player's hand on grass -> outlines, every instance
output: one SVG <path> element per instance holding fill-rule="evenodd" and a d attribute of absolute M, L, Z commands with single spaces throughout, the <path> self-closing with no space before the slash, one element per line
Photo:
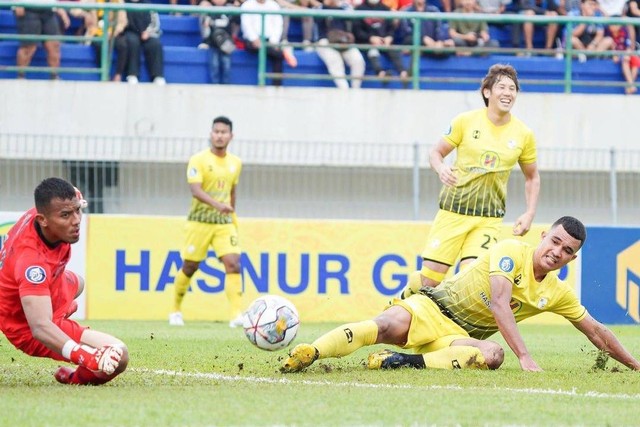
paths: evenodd
<path fill-rule="evenodd" d="M 524 356 L 519 359 L 519 360 L 522 370 L 532 372 L 541 372 L 543 371 L 537 364 L 530 356 Z"/>
<path fill-rule="evenodd" d="M 121 347 L 109 346 L 103 346 L 99 348 L 95 348 L 85 345 L 77 345 L 71 352 L 70 360 L 75 363 L 88 369 L 95 372 L 101 372 L 107 375 L 113 374 L 118 367 L 123 354 Z"/>

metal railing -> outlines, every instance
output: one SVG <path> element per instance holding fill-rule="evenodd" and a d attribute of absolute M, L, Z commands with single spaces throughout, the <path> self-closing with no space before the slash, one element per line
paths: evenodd
<path fill-rule="evenodd" d="M 594 24 L 607 24 L 636 25 L 640 24 L 640 19 L 624 17 L 540 16 L 479 14 L 405 12 L 401 11 L 385 12 L 331 11 L 310 9 L 306 10 L 290 10 L 286 9 L 276 12 L 246 11 L 236 7 L 216 7 L 214 11 L 209 7 L 153 4 L 60 2 L 37 2 L 0 0 L 0 10 L 19 6 L 33 8 L 53 8 L 115 11 L 120 10 L 155 11 L 160 13 L 217 14 L 222 13 L 230 15 L 257 14 L 261 16 L 263 30 L 266 15 L 273 14 L 294 17 L 303 17 L 308 16 L 316 18 L 332 17 L 340 19 L 358 19 L 374 16 L 387 19 L 409 19 L 413 21 L 412 45 L 382 47 L 374 47 L 379 50 L 409 50 L 412 58 L 410 85 L 413 89 L 420 89 L 420 83 L 439 82 L 478 83 L 480 79 L 451 77 L 439 78 L 420 75 L 420 57 L 422 53 L 451 52 L 471 52 L 475 54 L 505 53 L 510 54 L 525 52 L 547 55 L 554 55 L 558 53 L 557 49 L 539 49 L 531 50 L 516 48 L 460 47 L 435 49 L 422 46 L 420 38 L 420 22 L 424 20 L 435 21 L 485 21 L 491 24 L 521 24 L 529 21 L 536 25 L 553 23 L 564 25 L 569 35 L 573 28 L 581 23 Z M 97 68 L 45 67 L 32 67 L 0 66 L 0 70 L 11 71 L 100 73 L 102 81 L 108 80 L 111 62 L 108 31 L 104 31 L 101 37 L 20 35 L 12 34 L 0 34 L 0 40 L 58 40 L 66 42 L 89 41 L 100 43 L 101 66 Z M 620 87 L 625 86 L 625 82 L 581 81 L 574 81 L 572 69 L 574 56 L 581 53 L 588 57 L 596 54 L 602 56 L 627 55 L 632 53 L 619 51 L 594 52 L 573 49 L 571 37 L 567 37 L 566 44 L 562 50 L 564 57 L 564 76 L 562 80 L 522 79 L 520 83 L 540 85 L 562 86 L 565 93 L 571 93 L 574 86 L 609 86 Z M 261 37 L 262 42 L 258 54 L 258 85 L 266 85 L 266 78 L 275 77 L 304 80 L 315 79 L 333 79 L 332 75 L 267 73 L 266 40 L 262 32 Z M 363 50 L 371 49 L 372 45 L 354 44 L 353 46 Z M 109 28 L 109 13 L 104 13 L 104 28 Z M 386 81 L 401 81 L 400 77 L 387 77 Z M 382 80 L 378 77 L 365 76 L 364 80 Z M 289 46 L 302 47 L 302 43 L 288 43 Z M 344 45 L 329 45 L 331 47 L 344 47 Z M 343 78 L 350 79 L 349 75 Z"/>
<path fill-rule="evenodd" d="M 427 160 L 430 144 L 392 141 L 388 144 L 279 141 L 235 140 L 233 152 L 241 158 L 244 164 L 239 193 L 239 204 L 244 216 L 282 218 L 425 220 L 435 215 L 437 199 L 441 184 L 436 174 L 432 173 Z M 90 212 L 99 213 L 168 215 L 184 214 L 190 196 L 185 180 L 185 170 L 189 155 L 207 145 L 202 138 L 158 138 L 26 135 L 0 135 L 0 210 L 23 210 L 31 205 L 33 189 L 41 179 L 53 175 L 67 177 L 79 186 L 91 203 Z M 537 216 L 537 221 L 552 221 L 560 215 L 572 214 L 594 224 L 639 224 L 640 211 L 640 150 L 564 148 L 538 148 L 542 187 Z M 516 167 L 511 176 L 507 206 L 507 220 L 514 220 L 525 206 L 523 176 Z"/>

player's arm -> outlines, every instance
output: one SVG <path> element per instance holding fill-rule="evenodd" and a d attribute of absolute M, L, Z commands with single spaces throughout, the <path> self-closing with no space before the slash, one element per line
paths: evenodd
<path fill-rule="evenodd" d="M 500 332 L 511 349 L 518 358 L 521 368 L 526 371 L 543 371 L 531 357 L 519 331 L 513 314 L 510 305 L 512 293 L 512 284 L 507 278 L 498 275 L 494 275 L 489 277 L 491 289 L 491 310 L 495 319 Z"/>
<path fill-rule="evenodd" d="M 599 349 L 605 352 L 616 360 L 628 367 L 635 370 L 640 370 L 640 362 L 633 357 L 624 347 L 615 336 L 612 331 L 589 315 L 588 313 L 585 318 L 578 322 L 572 324 L 579 330 Z"/>
<path fill-rule="evenodd" d="M 444 159 L 455 147 L 449 143 L 442 138 L 441 138 L 435 146 L 431 150 L 429 154 L 429 161 L 432 168 L 438 175 L 440 180 L 444 185 L 451 186 L 456 185 L 457 179 L 450 167 L 444 163 Z"/>
<path fill-rule="evenodd" d="M 61 354 L 64 344 L 70 339 L 57 325 L 52 322 L 52 304 L 50 296 L 41 296 L 29 295 L 21 298 L 23 309 L 34 339 L 35 338 L 51 350 Z"/>
<path fill-rule="evenodd" d="M 234 210 L 232 206 L 217 201 L 212 198 L 208 193 L 204 191 L 202 187 L 202 183 L 197 182 L 193 183 L 189 183 L 190 190 L 193 196 L 200 201 L 211 206 L 219 211 L 224 214 L 228 214 L 233 212 Z"/>
<path fill-rule="evenodd" d="M 518 217 L 514 224 L 513 230 L 513 234 L 517 236 L 523 236 L 529 231 L 537 209 L 540 189 L 540 177 L 536 161 L 532 163 L 524 164 L 520 164 L 521 169 L 525 178 L 525 196 L 527 211 Z"/>
<path fill-rule="evenodd" d="M 102 372 L 110 376 L 116 370 L 123 354 L 122 349 L 118 347 L 106 346 L 95 348 L 75 342 L 53 322 L 52 304 L 50 296 L 33 295 L 21 296 L 22 307 L 33 337 L 51 350 L 61 355 L 72 362 L 85 367 L 93 371 Z"/>

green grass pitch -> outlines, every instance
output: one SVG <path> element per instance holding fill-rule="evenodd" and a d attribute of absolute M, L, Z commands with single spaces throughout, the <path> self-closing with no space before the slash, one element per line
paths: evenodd
<path fill-rule="evenodd" d="M 557 426 L 565 425 L 620 426 L 640 425 L 640 375 L 610 359 L 604 369 L 592 369 L 598 354 L 585 337 L 571 326 L 521 325 L 521 330 L 532 356 L 546 372 L 526 373 L 521 371 L 515 358 L 499 335 L 492 337 L 506 346 L 505 364 L 497 371 L 446 371 L 430 370 L 368 371 L 363 364 L 369 352 L 386 346 L 365 348 L 345 358 L 320 360 L 303 373 L 283 375 L 277 370 L 287 350 L 270 353 L 253 347 L 244 336 L 241 329 L 231 329 L 224 323 L 190 322 L 184 327 L 170 327 L 164 322 L 118 321 L 86 321 L 82 323 L 117 336 L 126 342 L 130 351 L 129 369 L 109 384 L 97 387 L 62 386 L 56 383 L 52 375 L 59 363 L 46 359 L 30 358 L 13 348 L 4 337 L 0 338 L 0 426 L 251 426 L 255 425 L 338 426 L 366 425 Z M 636 357 L 640 357 L 640 329 L 636 326 L 611 326 L 613 331 Z M 337 324 L 303 324 L 294 343 L 309 342 Z"/>

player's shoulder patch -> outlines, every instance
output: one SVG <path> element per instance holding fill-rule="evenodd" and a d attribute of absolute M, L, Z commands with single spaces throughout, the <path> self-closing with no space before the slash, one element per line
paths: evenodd
<path fill-rule="evenodd" d="M 500 259 L 499 264 L 499 268 L 504 272 L 508 273 L 512 271 L 514 267 L 514 262 L 512 258 L 507 256 L 505 256 Z"/>
<path fill-rule="evenodd" d="M 33 265 L 28 267 L 25 271 L 25 276 L 26 280 L 35 285 L 43 283 L 46 279 L 46 272 L 44 268 L 37 265 Z"/>
<path fill-rule="evenodd" d="M 198 175 L 198 171 L 197 168 L 193 167 L 192 167 L 188 169 L 188 173 L 187 174 L 189 178 L 192 178 Z"/>

